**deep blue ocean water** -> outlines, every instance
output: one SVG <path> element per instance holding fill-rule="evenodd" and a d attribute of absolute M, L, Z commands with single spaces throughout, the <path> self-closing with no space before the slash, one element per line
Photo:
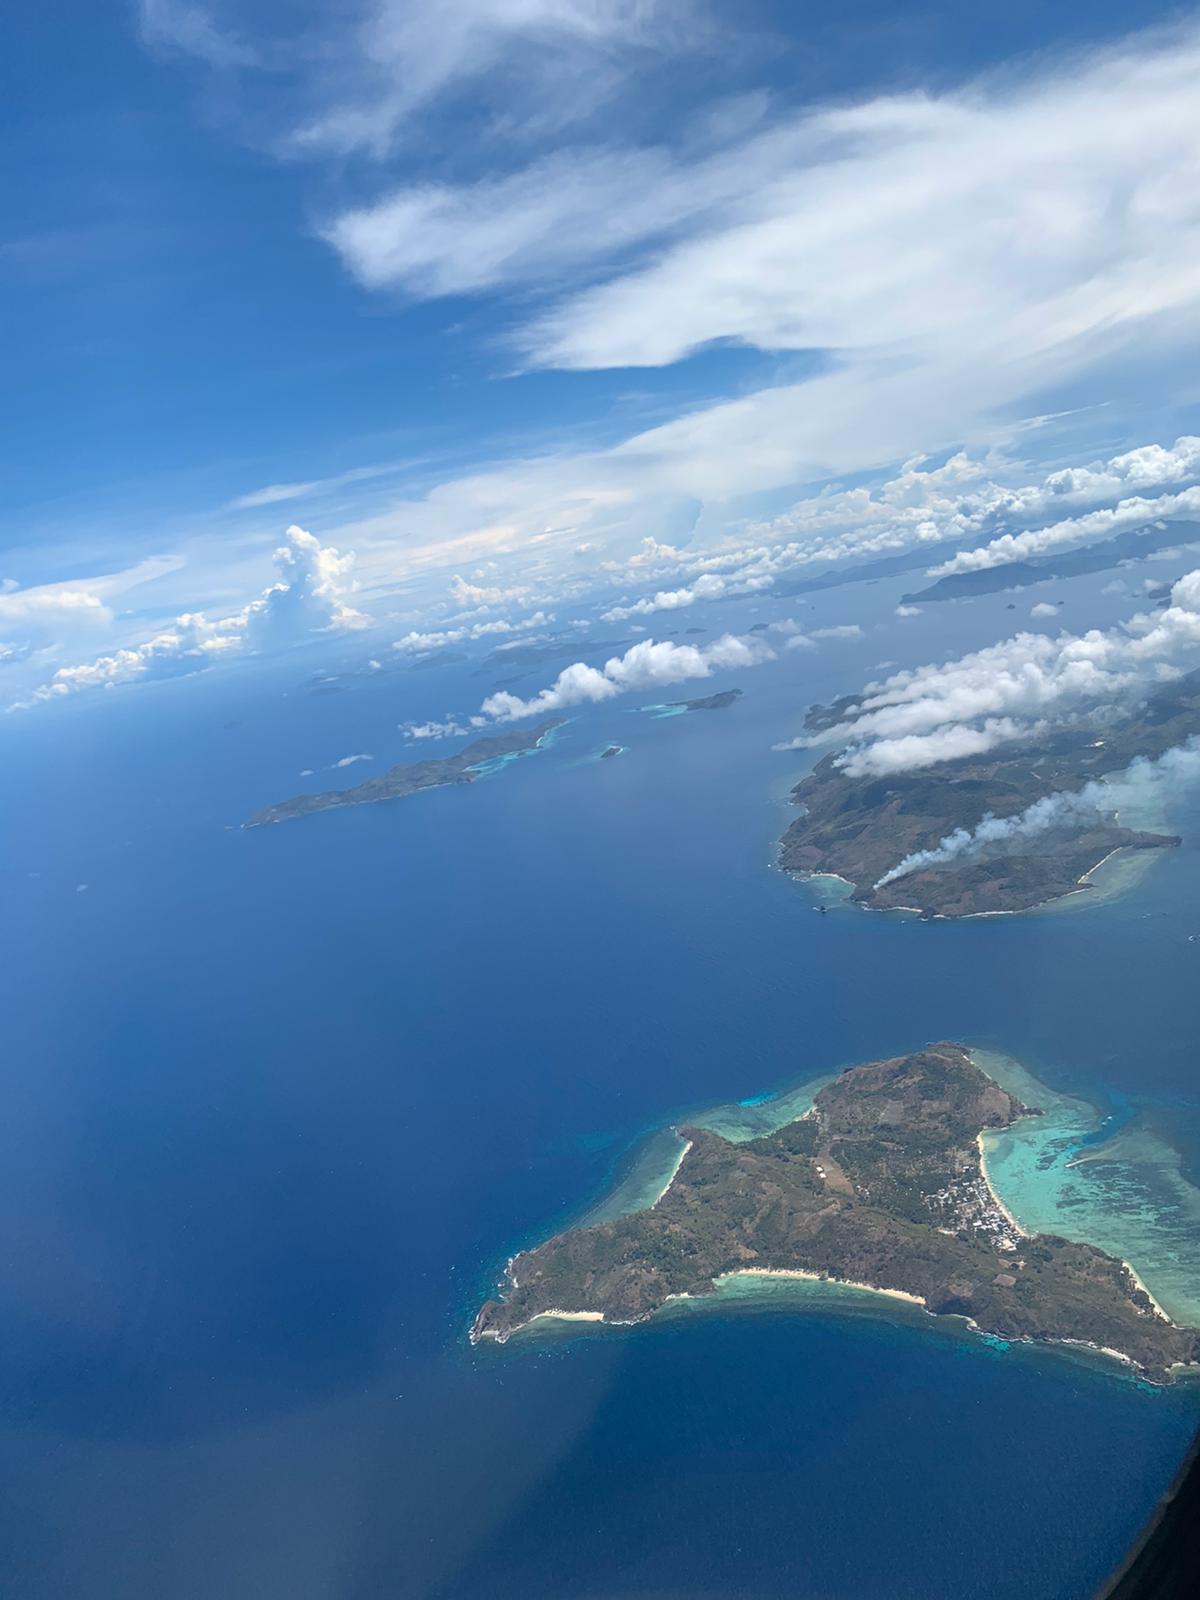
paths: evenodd
<path fill-rule="evenodd" d="M 810 700 L 853 687 L 882 653 L 912 648 L 882 624 L 866 645 L 791 657 L 740 678 L 746 698 L 731 711 L 654 719 L 623 701 L 579 713 L 548 748 L 477 784 L 249 832 L 236 826 L 253 810 L 300 787 L 299 772 L 363 750 L 380 759 L 313 782 L 347 782 L 405 756 L 397 722 L 474 703 L 491 684 L 468 669 L 356 677 L 346 692 L 310 693 L 315 658 L 114 694 L 6 721 L 2 878 L 9 936 L 0 977 L 5 1092 L 0 1117 L 0 1591 L 13 1600 L 283 1600 L 565 1596 L 1064 1597 L 1086 1595 L 1119 1556 L 1177 1466 L 1199 1415 L 1194 1389 L 1156 1390 L 1059 1353 L 991 1349 L 964 1335 L 871 1314 L 745 1310 L 474 1352 L 464 1333 L 509 1253 L 586 1208 L 620 1172 L 638 1135 L 687 1109 L 752 1097 L 833 1067 L 951 1036 L 1007 1050 L 1044 1079 L 1127 1118 L 1134 1104 L 1198 1167 L 1197 995 L 1200 861 L 1194 838 L 1123 901 L 1072 914 L 945 924 L 813 910 L 811 895 L 769 867 L 787 810 L 773 794 L 805 758 L 771 753 Z M 612 742 L 628 747 L 616 760 L 584 760 Z"/>

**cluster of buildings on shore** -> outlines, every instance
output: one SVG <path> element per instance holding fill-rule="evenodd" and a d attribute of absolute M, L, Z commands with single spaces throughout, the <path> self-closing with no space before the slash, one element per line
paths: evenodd
<path fill-rule="evenodd" d="M 959 1153 L 957 1174 L 946 1186 L 926 1198 L 940 1232 L 954 1236 L 965 1231 L 973 1233 L 999 1251 L 1013 1254 L 1019 1246 L 1022 1236 L 1012 1220 L 997 1203 L 980 1168 L 964 1153 Z"/>

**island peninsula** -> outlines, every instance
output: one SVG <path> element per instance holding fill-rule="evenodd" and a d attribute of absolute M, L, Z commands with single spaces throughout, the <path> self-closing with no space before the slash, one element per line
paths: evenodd
<path fill-rule="evenodd" d="M 786 870 L 839 877 L 851 883 L 853 902 L 872 909 L 907 909 L 947 917 L 1026 909 L 1079 891 L 1088 872 L 1118 849 L 1164 849 L 1180 844 L 1177 836 L 1125 827 L 1112 812 L 1098 810 L 1032 836 L 1018 832 L 1005 842 L 890 879 L 887 875 L 912 853 L 934 849 L 958 829 L 974 830 L 985 816 L 1011 818 L 1054 794 L 1072 794 L 1108 774 L 1124 771 L 1138 757 L 1156 758 L 1200 733 L 1200 674 L 1194 673 L 1157 691 L 1145 704 L 1102 727 L 1063 728 L 980 757 L 969 757 L 886 776 L 851 776 L 839 765 L 837 752 L 827 755 L 790 793 L 801 812 L 780 841 L 779 865 Z M 810 711 L 805 725 L 814 735 L 837 725 L 856 701 L 850 698 Z"/>
<path fill-rule="evenodd" d="M 668 703 L 668 708 L 690 712 L 727 709 L 742 697 L 743 690 L 735 688 L 692 699 Z"/>
<path fill-rule="evenodd" d="M 982 1164 L 981 1135 L 1035 1113 L 985 1075 L 962 1046 L 942 1043 L 913 1054 L 848 1069 L 818 1092 L 810 1112 L 769 1135 L 736 1144 L 704 1128 L 680 1128 L 687 1144 L 674 1177 L 652 1207 L 592 1226 L 569 1230 L 512 1258 L 501 1298 L 486 1301 L 476 1317 L 471 1338 L 504 1340 L 539 1317 L 565 1317 L 617 1323 L 641 1322 L 672 1299 L 710 1295 L 719 1280 L 735 1273 L 821 1278 L 896 1294 L 918 1302 L 933 1314 L 966 1317 L 982 1331 L 1007 1339 L 1076 1343 L 1119 1355 L 1156 1382 L 1200 1358 L 1200 1332 L 1175 1325 L 1160 1312 L 1126 1264 L 1094 1247 L 1053 1236 L 1025 1234 L 992 1194 Z"/>
<path fill-rule="evenodd" d="M 545 720 L 530 728 L 476 739 L 455 756 L 394 766 L 383 774 L 350 788 L 298 796 L 266 807 L 252 815 L 243 826 L 247 828 L 266 825 L 338 807 L 369 804 L 400 798 L 424 789 L 452 784 L 474 782 L 488 763 L 525 754 L 539 747 L 548 734 L 562 724 L 563 718 Z"/>

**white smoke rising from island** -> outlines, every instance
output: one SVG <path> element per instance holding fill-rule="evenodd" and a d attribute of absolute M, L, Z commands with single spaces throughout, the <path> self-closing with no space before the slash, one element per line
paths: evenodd
<path fill-rule="evenodd" d="M 1001 819 L 988 812 L 974 829 L 959 828 L 942 839 L 936 847 L 911 853 L 873 885 L 876 891 L 919 870 L 976 858 L 990 847 L 1032 838 L 1060 828 L 1082 825 L 1158 799 L 1160 803 L 1200 777 L 1200 739 L 1194 738 L 1154 759 L 1138 757 L 1125 772 L 1109 779 L 1089 782 L 1079 791 L 1058 793 L 1041 798 L 1017 815 Z"/>

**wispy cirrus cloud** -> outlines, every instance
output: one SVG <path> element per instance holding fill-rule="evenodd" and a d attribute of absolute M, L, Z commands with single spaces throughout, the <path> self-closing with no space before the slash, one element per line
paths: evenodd
<path fill-rule="evenodd" d="M 275 17 L 267 11 L 251 15 L 233 0 L 138 0 L 142 37 L 153 49 L 194 58 L 222 76 L 248 75 L 245 101 L 232 100 L 241 123 L 284 156 L 385 159 L 410 139 L 419 120 L 451 111 L 475 128 L 512 141 L 579 123 L 609 101 L 646 62 L 694 48 L 705 34 L 694 9 L 683 0 L 375 0 L 346 7 L 299 3 Z"/>

